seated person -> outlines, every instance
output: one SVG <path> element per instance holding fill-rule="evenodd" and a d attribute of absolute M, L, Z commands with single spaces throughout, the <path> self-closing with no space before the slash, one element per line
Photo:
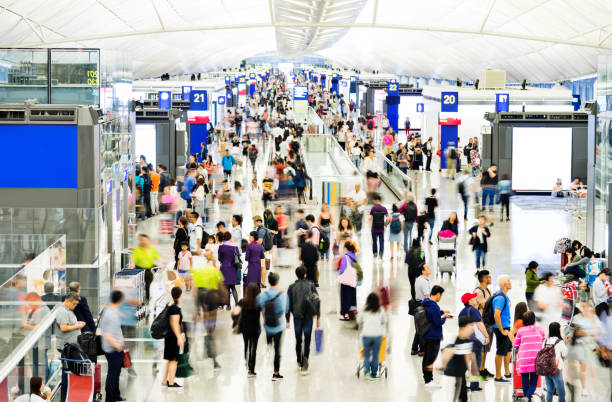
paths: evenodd
<path fill-rule="evenodd" d="M 565 195 L 562 185 L 562 181 L 559 177 L 553 187 L 551 194 L 552 197 L 564 197 Z"/>
<path fill-rule="evenodd" d="M 582 247 L 580 254 L 583 257 L 577 261 L 567 264 L 560 270 L 566 275 L 572 274 L 577 280 L 578 278 L 582 279 L 586 277 L 586 268 L 588 263 L 593 256 L 593 252 L 587 247 Z"/>
<path fill-rule="evenodd" d="M 570 185 L 570 191 L 572 195 L 576 196 L 580 196 L 584 191 L 584 186 L 583 184 L 578 177 L 574 179 Z"/>

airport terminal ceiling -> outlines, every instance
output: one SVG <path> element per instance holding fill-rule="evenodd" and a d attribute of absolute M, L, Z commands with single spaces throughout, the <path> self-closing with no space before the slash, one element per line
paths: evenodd
<path fill-rule="evenodd" d="M 295 57 L 317 53 L 342 66 L 392 73 L 428 77 L 474 79 L 484 68 L 506 69 L 509 81 L 554 81 L 578 77 L 595 72 L 597 55 L 612 52 L 612 3 L 608 0 L 511 0 L 447 0 L 424 2 L 397 0 L 150 0 L 142 1 L 98 0 L 0 0 L 0 47 L 85 47 L 124 51 L 132 56 L 137 77 L 158 76 L 163 73 L 188 73 L 213 70 L 238 64 L 241 60 L 265 52 L 276 51 L 282 57 Z"/>

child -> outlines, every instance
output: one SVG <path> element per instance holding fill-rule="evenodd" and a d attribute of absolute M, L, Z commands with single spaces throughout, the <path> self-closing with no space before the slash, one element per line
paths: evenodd
<path fill-rule="evenodd" d="M 421 211 L 417 218 L 417 226 L 418 236 L 419 240 L 423 240 L 424 236 L 425 225 L 426 225 L 428 221 L 427 216 L 427 211 L 424 207 L 419 210 Z"/>
<path fill-rule="evenodd" d="M 183 241 L 181 244 L 181 250 L 178 255 L 178 268 L 179 274 L 181 278 L 185 283 L 186 292 L 190 292 L 192 288 L 191 278 L 190 271 L 193 266 L 193 260 L 191 252 L 189 250 L 189 246 L 188 242 Z"/>
<path fill-rule="evenodd" d="M 389 227 L 390 234 L 389 241 L 390 242 L 391 258 L 393 261 L 394 257 L 394 250 L 396 250 L 395 256 L 399 258 L 400 256 L 400 243 L 403 238 L 403 228 L 404 224 L 402 220 L 402 216 L 399 212 L 399 210 L 396 204 L 393 204 L 392 209 L 391 219 Z"/>
<path fill-rule="evenodd" d="M 450 356 L 452 350 L 452 356 L 448 362 L 444 371 L 444 375 L 451 377 L 455 377 L 455 388 L 453 401 L 467 402 L 468 398 L 467 396 L 466 373 L 472 351 L 472 342 L 470 339 L 473 332 L 473 319 L 469 316 L 463 316 L 459 318 L 459 327 L 458 334 L 454 346 L 446 348 L 443 352 L 443 364 L 446 356 Z"/>

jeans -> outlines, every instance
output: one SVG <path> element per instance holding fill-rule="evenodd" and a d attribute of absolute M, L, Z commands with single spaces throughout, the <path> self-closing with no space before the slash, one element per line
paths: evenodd
<path fill-rule="evenodd" d="M 433 380 L 433 367 L 428 367 L 433 365 L 439 352 L 440 344 L 440 340 L 428 339 L 423 339 L 424 350 L 424 354 L 422 362 L 422 367 L 424 382 L 427 384 Z"/>
<path fill-rule="evenodd" d="M 105 354 L 108 364 L 108 370 L 105 384 L 106 402 L 114 402 L 121 399 L 119 387 L 119 380 L 124 357 L 124 351 L 116 352 L 106 353 Z"/>
<path fill-rule="evenodd" d="M 430 231 L 429 236 L 429 241 L 431 241 L 434 230 L 435 224 L 435 218 L 428 218 L 428 222 Z"/>
<path fill-rule="evenodd" d="M 461 193 L 461 198 L 463 202 L 464 206 L 464 219 L 467 219 L 468 210 L 469 196 L 462 194 Z"/>
<path fill-rule="evenodd" d="M 531 398 L 535 391 L 537 386 L 538 378 L 539 376 L 534 372 L 529 373 L 521 373 L 522 386 L 524 395 L 531 402 Z"/>
<path fill-rule="evenodd" d="M 382 340 L 382 336 L 374 337 L 368 337 L 364 336 L 362 340 L 364 348 L 364 368 L 366 375 L 369 370 L 371 377 L 377 377 L 378 372 L 379 358 L 379 352 Z"/>
<path fill-rule="evenodd" d="M 475 249 L 474 250 L 474 251 L 476 259 L 476 268 L 479 269 L 481 268 L 481 263 L 483 268 L 485 267 L 485 262 L 486 252 L 480 248 L 479 247 Z"/>
<path fill-rule="evenodd" d="M 558 398 L 558 402 L 565 402 L 565 388 L 564 384 L 562 371 L 559 370 L 555 375 L 545 377 L 546 385 L 547 389 L 546 402 L 552 402 L 555 391 L 557 392 Z"/>
<path fill-rule="evenodd" d="M 267 344 L 270 345 L 273 341 L 274 345 L 274 372 L 278 374 L 280 367 L 280 360 L 281 356 L 280 352 L 282 331 L 275 334 L 267 334 Z"/>
<path fill-rule="evenodd" d="M 353 155 L 352 157 L 352 161 L 358 170 L 359 168 L 360 170 L 360 165 L 361 157 L 358 155 Z"/>
<path fill-rule="evenodd" d="M 453 401 L 467 402 L 468 400 L 467 394 L 466 379 L 465 375 L 463 375 L 463 376 L 455 378 L 455 387 Z"/>
<path fill-rule="evenodd" d="M 380 233 L 376 232 L 372 232 L 372 246 L 373 254 L 379 254 L 382 256 L 384 253 L 384 232 Z M 378 241 L 379 245 L 377 243 Z"/>
<path fill-rule="evenodd" d="M 415 332 L 411 348 L 412 351 L 420 352 L 424 352 L 423 340 L 419 335 L 417 331 L 415 331 Z"/>
<path fill-rule="evenodd" d="M 294 329 L 296 340 L 296 353 L 298 365 L 301 366 L 304 360 L 308 360 L 310 351 L 310 347 L 313 324 L 313 318 L 298 318 L 294 316 Z M 302 348 L 302 335 L 303 337 L 303 351 Z"/>
<path fill-rule="evenodd" d="M 487 198 L 489 198 L 489 207 L 492 207 L 494 203 L 495 193 L 496 192 L 495 188 L 489 187 L 483 187 L 482 190 L 482 207 L 484 208 L 486 204 Z"/>
<path fill-rule="evenodd" d="M 250 372 L 254 372 L 255 368 L 256 360 L 257 342 L 258 343 L 259 334 L 246 336 L 243 332 L 244 349 L 245 359 L 248 364 L 248 368 Z"/>
<path fill-rule="evenodd" d="M 412 243 L 412 231 L 414 224 L 414 222 L 405 222 L 404 227 L 404 238 L 403 236 L 404 242 L 404 251 L 407 253 Z"/>

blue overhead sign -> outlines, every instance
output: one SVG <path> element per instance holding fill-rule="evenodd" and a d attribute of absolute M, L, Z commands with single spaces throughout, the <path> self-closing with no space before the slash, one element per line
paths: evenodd
<path fill-rule="evenodd" d="M 159 105 L 159 109 L 166 110 L 171 110 L 172 108 L 172 101 L 171 92 L 169 91 L 161 91 L 158 93 Z"/>
<path fill-rule="evenodd" d="M 207 103 L 207 90 L 192 90 L 190 100 L 190 110 L 208 110 Z"/>
<path fill-rule="evenodd" d="M 191 100 L 190 99 L 190 93 L 192 89 L 192 87 L 190 86 L 182 86 L 182 100 L 187 101 Z"/>
<path fill-rule="evenodd" d="M 497 113 L 504 112 L 509 112 L 509 94 L 507 93 L 497 93 L 496 95 L 496 99 L 495 110 Z"/>
<path fill-rule="evenodd" d="M 423 113 L 424 111 L 424 103 L 417 103 L 416 106 L 416 112 L 419 113 Z"/>
<path fill-rule="evenodd" d="M 395 96 L 399 95 L 399 85 L 397 81 L 395 80 L 390 80 L 388 83 L 387 91 L 387 95 L 391 96 Z"/>
<path fill-rule="evenodd" d="M 308 101 L 308 87 L 306 86 L 295 86 L 293 91 L 294 97 L 294 101 L 304 100 Z"/>
<path fill-rule="evenodd" d="M 441 104 L 441 112 L 458 112 L 458 92 L 441 92 L 440 100 Z"/>
<path fill-rule="evenodd" d="M 223 105 L 225 104 L 225 100 L 226 100 L 224 96 L 219 96 L 218 99 L 218 103 L 219 105 Z"/>

